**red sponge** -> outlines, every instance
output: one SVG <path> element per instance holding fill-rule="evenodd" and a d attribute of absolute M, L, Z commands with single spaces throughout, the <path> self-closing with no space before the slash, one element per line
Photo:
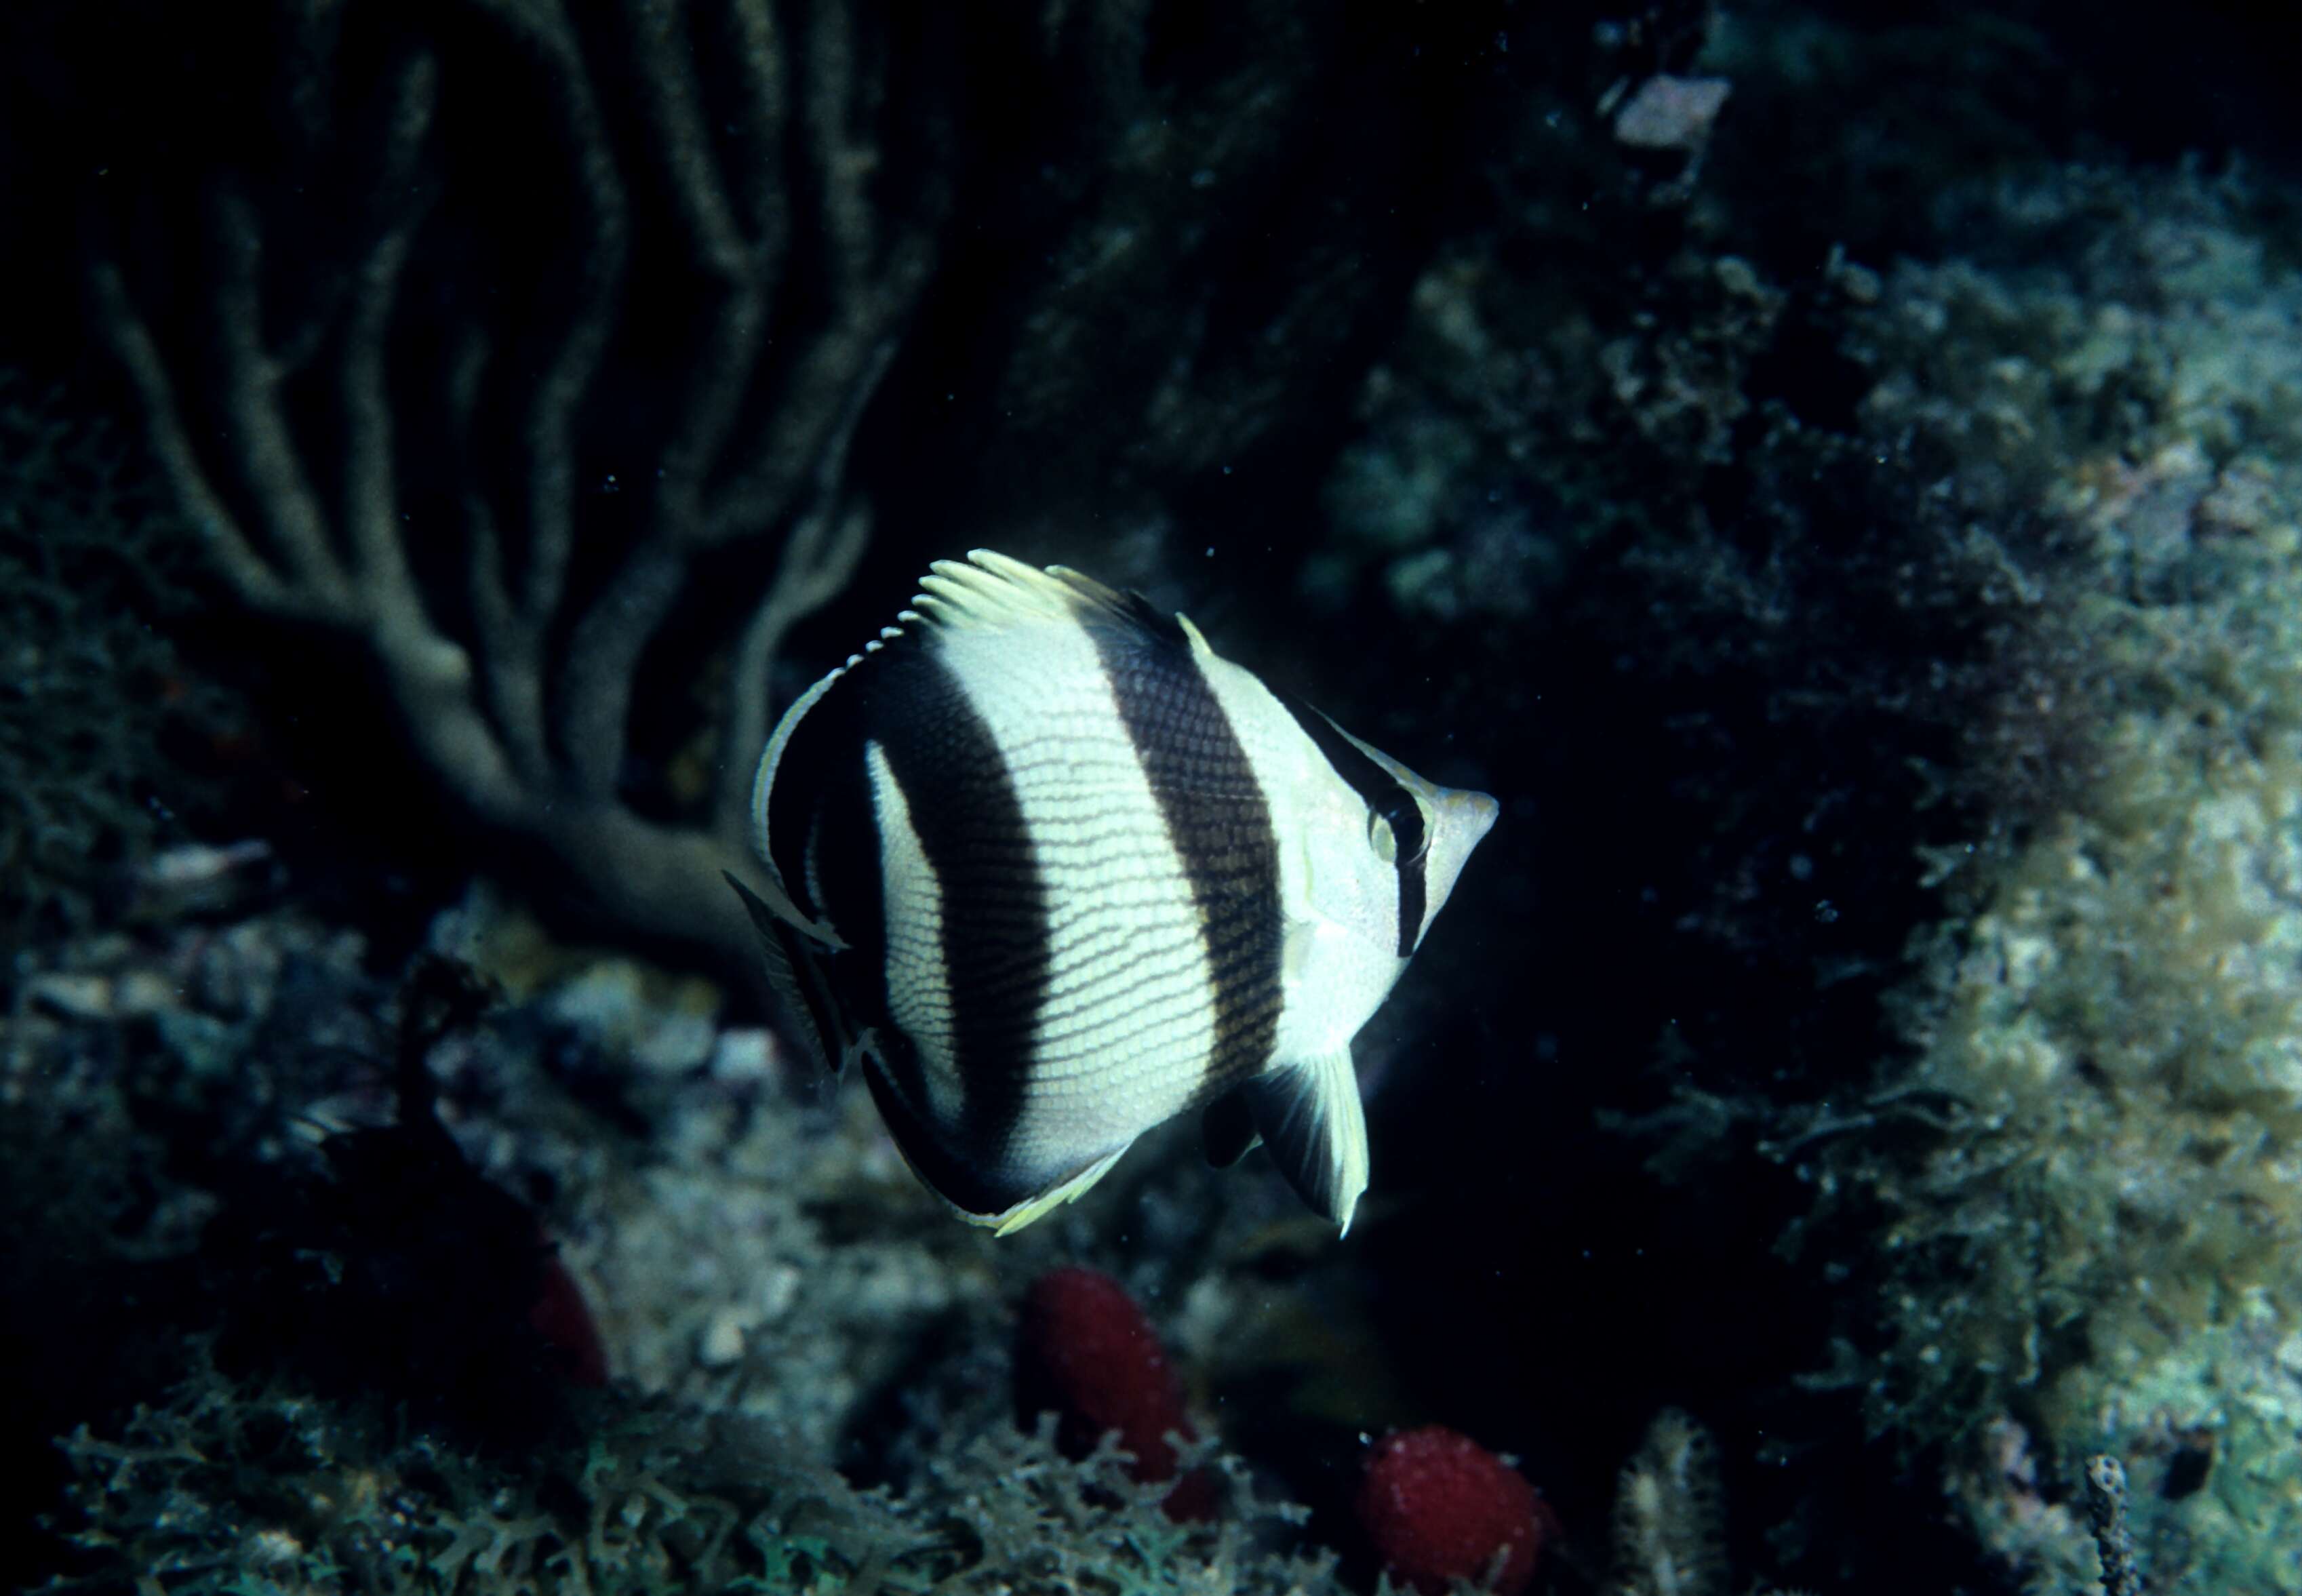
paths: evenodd
<path fill-rule="evenodd" d="M 1057 1443 L 1069 1457 L 1088 1456 L 1105 1433 L 1113 1431 L 1135 1460 L 1131 1472 L 1137 1481 L 1159 1482 L 1174 1477 L 1178 1463 L 1168 1433 L 1191 1439 L 1196 1433 L 1185 1415 L 1182 1386 L 1147 1318 L 1116 1281 L 1090 1268 L 1068 1267 L 1053 1270 L 1034 1283 L 1024 1302 L 1017 1348 L 1018 1421 L 1028 1428 L 1043 1410 L 1058 1414 Z M 1214 1482 L 1195 1471 L 1166 1499 L 1167 1512 L 1178 1519 L 1209 1516 L 1214 1508 Z"/>
<path fill-rule="evenodd" d="M 543 1256 L 542 1277 L 527 1314 L 528 1323 L 547 1344 L 563 1377 L 572 1384 L 586 1387 L 604 1387 L 609 1376 L 604 1342 L 580 1288 L 557 1254 L 539 1222 L 536 1234 Z"/>
<path fill-rule="evenodd" d="M 1545 1523 L 1534 1491 L 1514 1469 L 1464 1435 L 1442 1425 L 1390 1433 L 1373 1449 L 1357 1501 L 1357 1517 L 1391 1576 L 1427 1596 L 1441 1596 L 1452 1580 L 1485 1582 L 1500 1551 L 1505 1556 L 1490 1588 L 1500 1596 L 1517 1596 L 1531 1582 Z"/>

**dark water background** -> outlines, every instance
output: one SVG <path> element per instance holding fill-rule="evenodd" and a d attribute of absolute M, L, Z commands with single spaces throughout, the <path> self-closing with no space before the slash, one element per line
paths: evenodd
<path fill-rule="evenodd" d="M 1708 1428 L 1722 1503 L 1701 1590 L 2088 1590 L 2075 1468 L 2096 1447 L 2125 1454 L 2163 1589 L 2297 1589 L 2294 1508 L 2273 1483 L 2302 1467 L 2107 1373 L 2241 1324 L 2267 1348 L 2296 1328 L 2291 1094 L 2178 1061 L 2266 1056 L 2292 1037 L 2287 907 L 2198 908 L 2164 953 L 2137 910 L 2046 915 L 2065 962 L 2126 937 L 2137 967 L 2272 967 L 2222 1013 L 2144 1000 L 2130 973 L 2063 995 L 2067 1088 L 1961 1084 L 1927 1061 L 1967 1023 L 1960 963 L 2037 883 L 2041 838 L 2192 836 L 2200 804 L 2284 789 L 2302 418 L 2302 44 L 2293 7 L 1564 6 L 551 7 L 20 4 L 0 23 L 1 550 L 10 1056 L 9 1457 L 33 1481 L 11 1573 L 122 1588 L 169 1501 L 204 1525 L 208 1562 L 155 1572 L 161 1589 L 350 1588 L 260 1537 L 327 1538 L 255 1483 L 157 1486 L 52 1438 L 115 1435 L 221 1345 L 223 1403 L 285 1389 L 457 1437 L 494 1424 L 486 1291 L 372 1236 L 521 1226 L 449 1162 L 360 1187 L 294 1127 L 382 1124 L 410 958 L 451 944 L 506 989 L 485 1043 L 433 1061 L 463 1159 L 563 1239 L 626 1398 L 795 1426 L 779 1457 L 928 1500 L 938 1459 L 1001 1413 L 1012 1306 L 1040 1270 L 1081 1261 L 1118 1273 L 1176 1340 L 1204 1419 L 1373 1588 L 1349 1507 L 1365 1434 L 1441 1421 L 1516 1457 L 1567 1528 L 1537 1589 L 1637 1589 L 1613 1543 L 1618 1473 L 1666 1407 Z M 980 1247 L 887 1168 L 867 1120 L 787 1071 L 741 1083 L 663 1039 L 670 1013 L 751 1036 L 761 995 L 711 869 L 752 753 L 719 746 L 747 688 L 779 708 L 894 615 L 928 562 L 981 544 L 1130 585 L 1431 777 L 1496 794 L 1505 810 L 1404 987 L 1360 1040 L 1376 1168 L 1365 1221 L 1344 1243 L 1306 1231 L 1262 1161 L 1214 1178 L 1172 1136 L 1030 1239 Z M 719 1291 L 628 1261 L 675 1188 L 702 1214 L 803 1165 L 783 1223 L 808 1357 L 699 1353 Z M 517 651 L 469 579 L 478 508 L 517 594 L 565 529 L 566 566 L 525 642 L 542 662 L 533 762 L 489 669 Z M 771 670 L 735 651 L 788 548 L 869 531 L 783 634 Z M 1645 84 L 1724 83 L 1724 105 L 1642 145 L 1618 118 Z M 2075 1039 L 2155 1029 L 2176 1063 L 2128 1074 Z M 290 1258 L 408 1270 L 347 1307 Z M 629 1415 L 543 1396 L 512 1417 L 596 1437 Z M 215 945 L 267 972 L 262 1000 L 216 996 Z M 509 797 L 483 777 L 459 715 L 510 749 Z M 2133 797 L 2121 770 L 2199 769 L 2199 791 Z M 308 490 L 323 557 L 298 567 L 289 479 Z M 236 581 L 218 521 L 272 573 Z M 1956 1161 L 2012 1172 L 1944 1196 Z M 625 684 L 587 718 L 587 669 Z M 2295 832 L 2269 798 L 2265 858 Z"/>

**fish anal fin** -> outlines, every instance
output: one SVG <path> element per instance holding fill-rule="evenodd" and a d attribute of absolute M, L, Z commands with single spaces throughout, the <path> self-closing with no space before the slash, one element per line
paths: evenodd
<path fill-rule="evenodd" d="M 956 1146 L 914 1107 L 897 1081 L 898 1071 L 879 1057 L 867 1052 L 862 1073 L 890 1136 L 914 1175 L 964 1222 L 1004 1236 L 1024 1227 L 1056 1207 L 1078 1198 L 1106 1175 L 1132 1144 L 1124 1144 L 1037 1189 L 986 1173 L 980 1158 Z"/>
<path fill-rule="evenodd" d="M 1214 1168 L 1227 1169 L 1238 1163 L 1262 1140 L 1244 1087 L 1239 1087 L 1226 1092 L 1207 1105 L 1202 1115 L 1202 1137 L 1206 1160 Z"/>
<path fill-rule="evenodd" d="M 1102 1180 L 1129 1148 L 1125 1145 L 1093 1161 L 1052 1186 L 999 1214 L 989 1215 L 966 1214 L 970 1222 L 991 1229 L 996 1236 L 1006 1236 L 1042 1217 L 1054 1208 L 1077 1199 Z"/>
<path fill-rule="evenodd" d="M 1348 1046 L 1327 1054 L 1277 1066 L 1240 1087 L 1256 1125 L 1279 1169 L 1306 1203 L 1348 1232 L 1353 1212 L 1367 1181 L 1369 1165 L 1365 1122 L 1356 1075 Z"/>

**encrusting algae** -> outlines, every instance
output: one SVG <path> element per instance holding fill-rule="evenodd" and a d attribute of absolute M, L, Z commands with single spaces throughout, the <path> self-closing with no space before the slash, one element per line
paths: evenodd
<path fill-rule="evenodd" d="M 2016 1562 L 2038 1596 L 2096 1591 L 2100 1573 L 2079 1488 L 2085 1457 L 2116 1456 L 2132 1478 L 2130 1531 L 2154 1590 L 2270 1592 L 2302 1582 L 2302 288 L 2194 197 L 2189 219 L 2103 231 L 2088 258 L 2096 273 L 2149 290 L 2048 338 L 2052 382 L 2155 396 L 2155 441 L 2072 461 L 2051 504 L 2076 552 L 2046 603 L 2063 609 L 2071 702 L 2046 712 L 2087 717 L 2058 808 L 2017 836 L 1935 856 L 1934 870 L 1953 911 L 1914 946 L 1924 974 L 1894 1000 L 1911 1059 L 1887 1074 L 1859 1130 L 1796 1150 L 1832 1212 L 1851 1202 L 1884 1221 L 1857 1272 L 1875 1269 L 1883 1348 L 1850 1366 L 1878 1429 L 1944 1449 L 1948 1486 L 1986 1544 Z M 2282 348 L 2251 347 L 2263 329 L 2285 329 Z"/>

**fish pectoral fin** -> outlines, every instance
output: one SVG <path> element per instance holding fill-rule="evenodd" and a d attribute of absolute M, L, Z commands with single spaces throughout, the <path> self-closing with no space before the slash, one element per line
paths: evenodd
<path fill-rule="evenodd" d="M 841 1021 L 839 1006 L 819 961 L 815 945 L 734 875 L 722 873 L 742 901 L 760 937 L 769 981 L 789 1022 L 819 1067 L 836 1074 L 843 1072 L 853 1042 Z"/>
<path fill-rule="evenodd" d="M 1364 1112 L 1349 1051 L 1347 1046 L 1323 1056 L 1278 1066 L 1240 1087 L 1254 1121 L 1281 1172 L 1310 1206 L 1338 1224 L 1347 1234 L 1356 1205 L 1367 1182 L 1369 1162 Z"/>
<path fill-rule="evenodd" d="M 1207 1105 L 1202 1115 L 1203 1145 L 1206 1160 L 1213 1167 L 1222 1170 L 1235 1165 L 1262 1141 L 1244 1086 L 1232 1088 Z"/>
<path fill-rule="evenodd" d="M 1005 1236 L 1028 1225 L 1056 1207 L 1078 1198 L 1106 1175 L 1129 1148 L 1123 1145 L 1042 1191 L 998 1214 L 990 1215 L 965 1214 L 970 1222 L 992 1229 L 996 1235 Z"/>

